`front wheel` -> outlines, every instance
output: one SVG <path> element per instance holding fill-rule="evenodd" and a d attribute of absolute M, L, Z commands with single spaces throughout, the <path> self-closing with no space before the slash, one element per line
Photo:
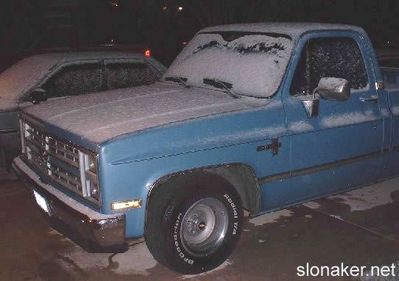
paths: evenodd
<path fill-rule="evenodd" d="M 146 232 L 145 237 L 149 250 L 158 261 L 175 271 L 186 274 L 194 274 L 210 270 L 216 267 L 226 260 L 234 248 L 241 233 L 242 211 L 240 201 L 234 189 L 226 182 L 220 179 L 212 177 L 208 177 L 196 180 L 197 184 L 186 182 L 182 185 L 163 186 L 157 189 L 151 197 L 148 213 Z"/>

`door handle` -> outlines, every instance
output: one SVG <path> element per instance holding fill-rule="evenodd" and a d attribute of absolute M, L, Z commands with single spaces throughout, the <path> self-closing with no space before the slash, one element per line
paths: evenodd
<path fill-rule="evenodd" d="M 377 96 L 371 96 L 369 97 L 361 97 L 359 98 L 361 102 L 372 103 L 377 103 L 379 99 L 379 97 Z"/>

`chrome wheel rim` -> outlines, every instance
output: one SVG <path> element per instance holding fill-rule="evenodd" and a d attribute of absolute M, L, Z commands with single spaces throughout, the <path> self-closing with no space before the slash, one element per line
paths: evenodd
<path fill-rule="evenodd" d="M 221 201 L 215 198 L 204 198 L 194 203 L 187 211 L 183 218 L 180 230 L 180 235 L 184 249 L 194 256 L 203 256 L 208 255 L 216 251 L 222 242 L 226 234 L 228 226 L 228 218 L 227 209 Z"/>

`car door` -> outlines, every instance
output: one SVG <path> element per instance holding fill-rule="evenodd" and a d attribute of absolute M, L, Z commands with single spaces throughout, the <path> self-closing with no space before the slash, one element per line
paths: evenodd
<path fill-rule="evenodd" d="M 113 89 L 124 88 L 149 84 L 153 83 L 158 80 L 159 76 L 158 72 L 152 67 L 143 61 L 138 60 L 118 59 L 110 59 L 105 61 L 106 85 L 107 89 Z"/>
<path fill-rule="evenodd" d="M 104 89 L 104 80 L 102 63 L 99 61 L 94 61 L 91 60 L 87 61 L 82 61 L 60 65 L 53 72 L 39 87 L 45 91 L 47 98 L 78 95 L 105 90 Z"/>
<path fill-rule="evenodd" d="M 287 117 L 287 126 L 291 133 L 290 179 L 292 188 L 292 200 L 298 201 L 346 190 L 376 180 L 381 166 L 381 152 L 383 137 L 383 120 L 380 109 L 380 102 L 375 85 L 375 75 L 368 59 L 363 60 L 369 56 L 367 48 L 360 48 L 368 45 L 367 39 L 357 33 L 340 31 L 327 33 L 321 32 L 305 35 L 298 44 L 300 52 L 296 53 L 288 84 L 285 93 L 285 106 Z M 345 101 L 331 101 L 320 99 L 318 116 L 309 117 L 302 101 L 311 99 L 313 91 L 322 77 L 330 77 L 343 78 L 349 81 L 351 88 L 351 97 Z"/>

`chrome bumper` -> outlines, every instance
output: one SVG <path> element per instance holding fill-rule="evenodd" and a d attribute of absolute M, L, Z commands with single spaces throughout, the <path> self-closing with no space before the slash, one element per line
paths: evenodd
<path fill-rule="evenodd" d="M 125 214 L 119 214 L 105 215 L 95 211 L 81 203 L 66 195 L 54 187 L 42 181 L 39 175 L 34 172 L 31 168 L 24 163 L 20 157 L 14 159 L 12 166 L 17 174 L 26 184 L 30 190 L 34 190 L 44 198 L 47 204 L 48 209 L 48 213 L 43 211 L 51 226 L 81 246 L 81 247 L 90 252 L 121 252 L 126 250 L 127 246 L 125 240 Z"/>

